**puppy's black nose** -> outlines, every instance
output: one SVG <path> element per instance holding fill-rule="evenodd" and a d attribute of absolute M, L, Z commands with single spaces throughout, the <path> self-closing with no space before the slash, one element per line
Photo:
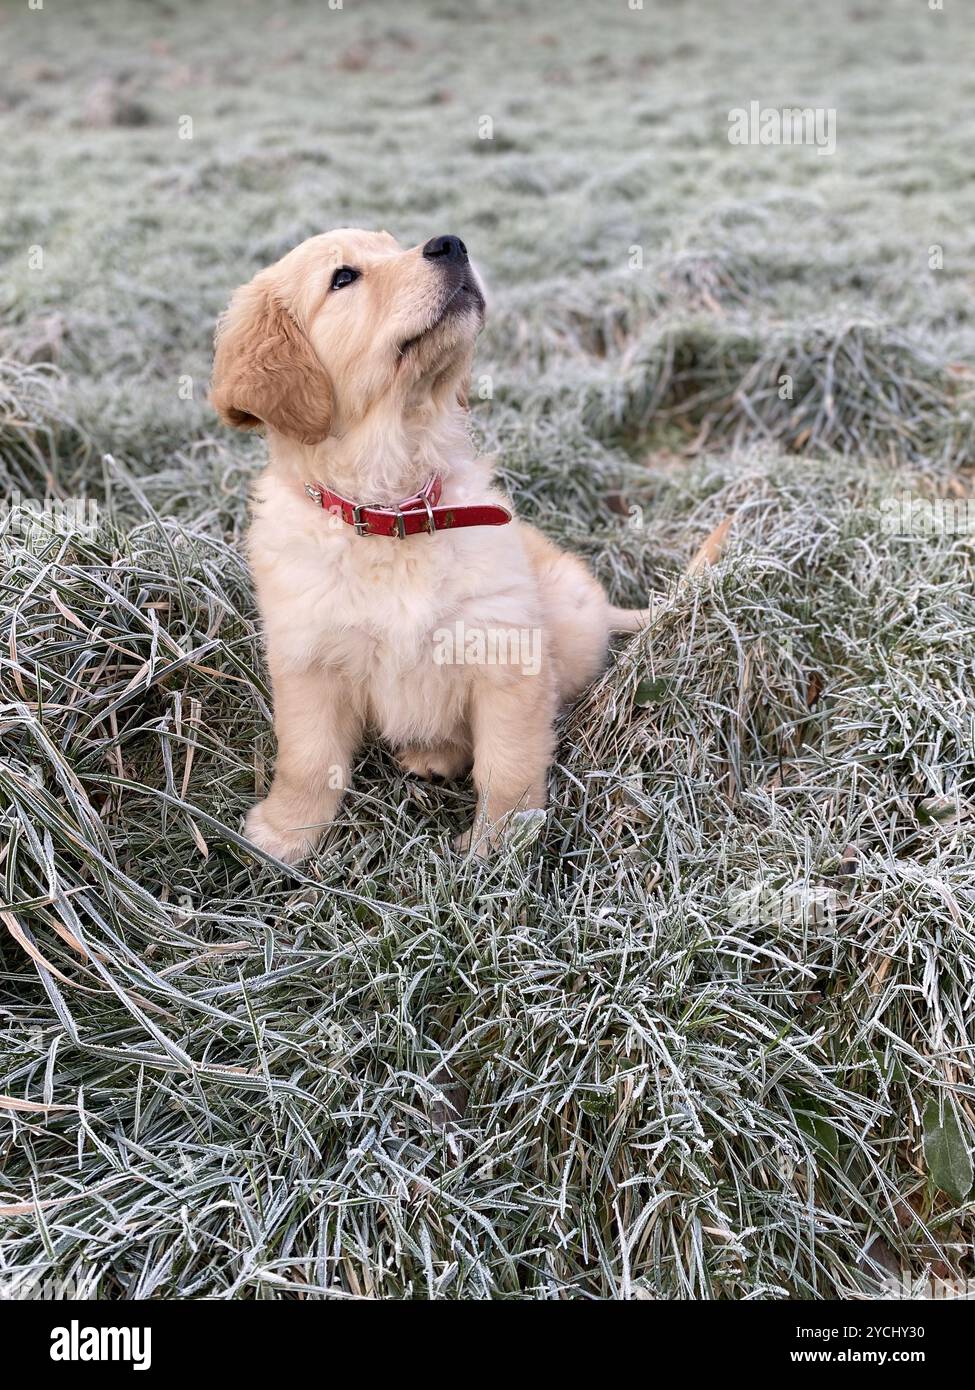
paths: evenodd
<path fill-rule="evenodd" d="M 423 257 L 433 260 L 440 258 L 447 262 L 465 264 L 468 259 L 466 246 L 458 237 L 451 235 L 441 235 L 433 238 L 427 242 L 423 248 Z"/>

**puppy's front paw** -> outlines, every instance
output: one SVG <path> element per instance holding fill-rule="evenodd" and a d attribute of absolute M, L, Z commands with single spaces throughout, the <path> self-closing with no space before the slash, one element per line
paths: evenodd
<path fill-rule="evenodd" d="M 455 851 L 459 854 L 465 855 L 470 854 L 483 859 L 489 858 L 493 847 L 489 833 L 483 826 L 479 827 L 475 825 L 468 830 L 454 837 L 452 844 Z"/>
<path fill-rule="evenodd" d="M 254 805 L 245 819 L 244 834 L 257 848 L 287 864 L 296 864 L 310 856 L 315 850 L 319 837 L 317 832 L 278 826 L 268 810 L 268 804 L 266 800 Z"/>

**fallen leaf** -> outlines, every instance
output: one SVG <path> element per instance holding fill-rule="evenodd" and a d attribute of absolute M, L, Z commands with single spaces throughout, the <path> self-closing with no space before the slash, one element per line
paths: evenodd
<path fill-rule="evenodd" d="M 947 1101 L 942 1108 L 935 1097 L 926 1104 L 923 1120 L 923 1149 L 929 1175 L 936 1186 L 959 1204 L 965 1200 L 974 1184 L 971 1151 L 954 1110 Z"/>
<path fill-rule="evenodd" d="M 733 521 L 733 515 L 729 515 L 713 530 L 698 549 L 687 568 L 686 573 L 691 576 L 699 574 L 707 567 L 716 563 L 721 555 Z"/>
<path fill-rule="evenodd" d="M 641 681 L 637 686 L 634 696 L 634 702 L 637 706 L 642 708 L 663 702 L 670 693 L 671 681 L 664 677 L 659 677 L 655 679 Z"/>

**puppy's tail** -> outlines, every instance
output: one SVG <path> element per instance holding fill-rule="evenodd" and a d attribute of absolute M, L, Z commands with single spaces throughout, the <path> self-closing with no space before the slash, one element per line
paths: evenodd
<path fill-rule="evenodd" d="M 636 633 L 649 625 L 656 611 L 652 608 L 638 610 L 610 606 L 608 612 L 610 633 Z"/>

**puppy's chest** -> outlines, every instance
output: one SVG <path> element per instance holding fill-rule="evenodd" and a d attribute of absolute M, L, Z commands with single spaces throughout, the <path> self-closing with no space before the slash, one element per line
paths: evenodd
<path fill-rule="evenodd" d="M 495 622 L 508 626 L 525 626 L 532 620 L 534 587 L 514 528 L 477 528 L 400 540 L 383 537 L 359 537 L 345 530 L 324 532 L 299 511 L 287 527 L 276 511 L 257 516 L 250 536 L 250 556 L 269 648 L 277 663 L 298 668 L 320 661 L 345 671 L 358 688 L 387 692 L 390 701 L 404 682 L 424 685 L 463 677 L 463 666 L 446 667 L 439 657 L 438 634 L 457 625 Z"/>
<path fill-rule="evenodd" d="M 334 663 L 362 668 L 412 666 L 430 644 L 431 634 L 463 601 L 465 585 L 450 544 L 403 543 L 389 538 L 352 537 L 321 549 L 296 543 L 289 554 L 278 556 L 268 581 L 277 591 L 286 575 L 289 592 L 282 596 L 285 605 L 267 604 L 266 621 L 277 628 L 279 636 Z"/>
<path fill-rule="evenodd" d="M 383 643 L 397 645 L 404 637 L 421 635 L 458 601 L 463 586 L 448 545 L 442 546 L 423 537 L 412 543 L 401 543 L 393 538 L 357 538 L 343 546 L 331 565 L 330 582 L 337 606 L 336 613 L 343 627 L 352 625 Z"/>
<path fill-rule="evenodd" d="M 445 563 L 447 547 L 432 543 L 411 556 L 394 541 L 375 537 L 376 545 L 395 547 L 392 554 L 370 549 L 371 537 L 357 544 L 350 563 L 336 566 L 330 596 L 335 604 L 319 635 L 319 653 L 325 661 L 345 671 L 362 701 L 367 720 L 395 745 L 432 738 L 457 724 L 463 707 L 464 669 L 436 663 L 436 635 L 464 603 L 464 584 L 455 564 Z"/>

